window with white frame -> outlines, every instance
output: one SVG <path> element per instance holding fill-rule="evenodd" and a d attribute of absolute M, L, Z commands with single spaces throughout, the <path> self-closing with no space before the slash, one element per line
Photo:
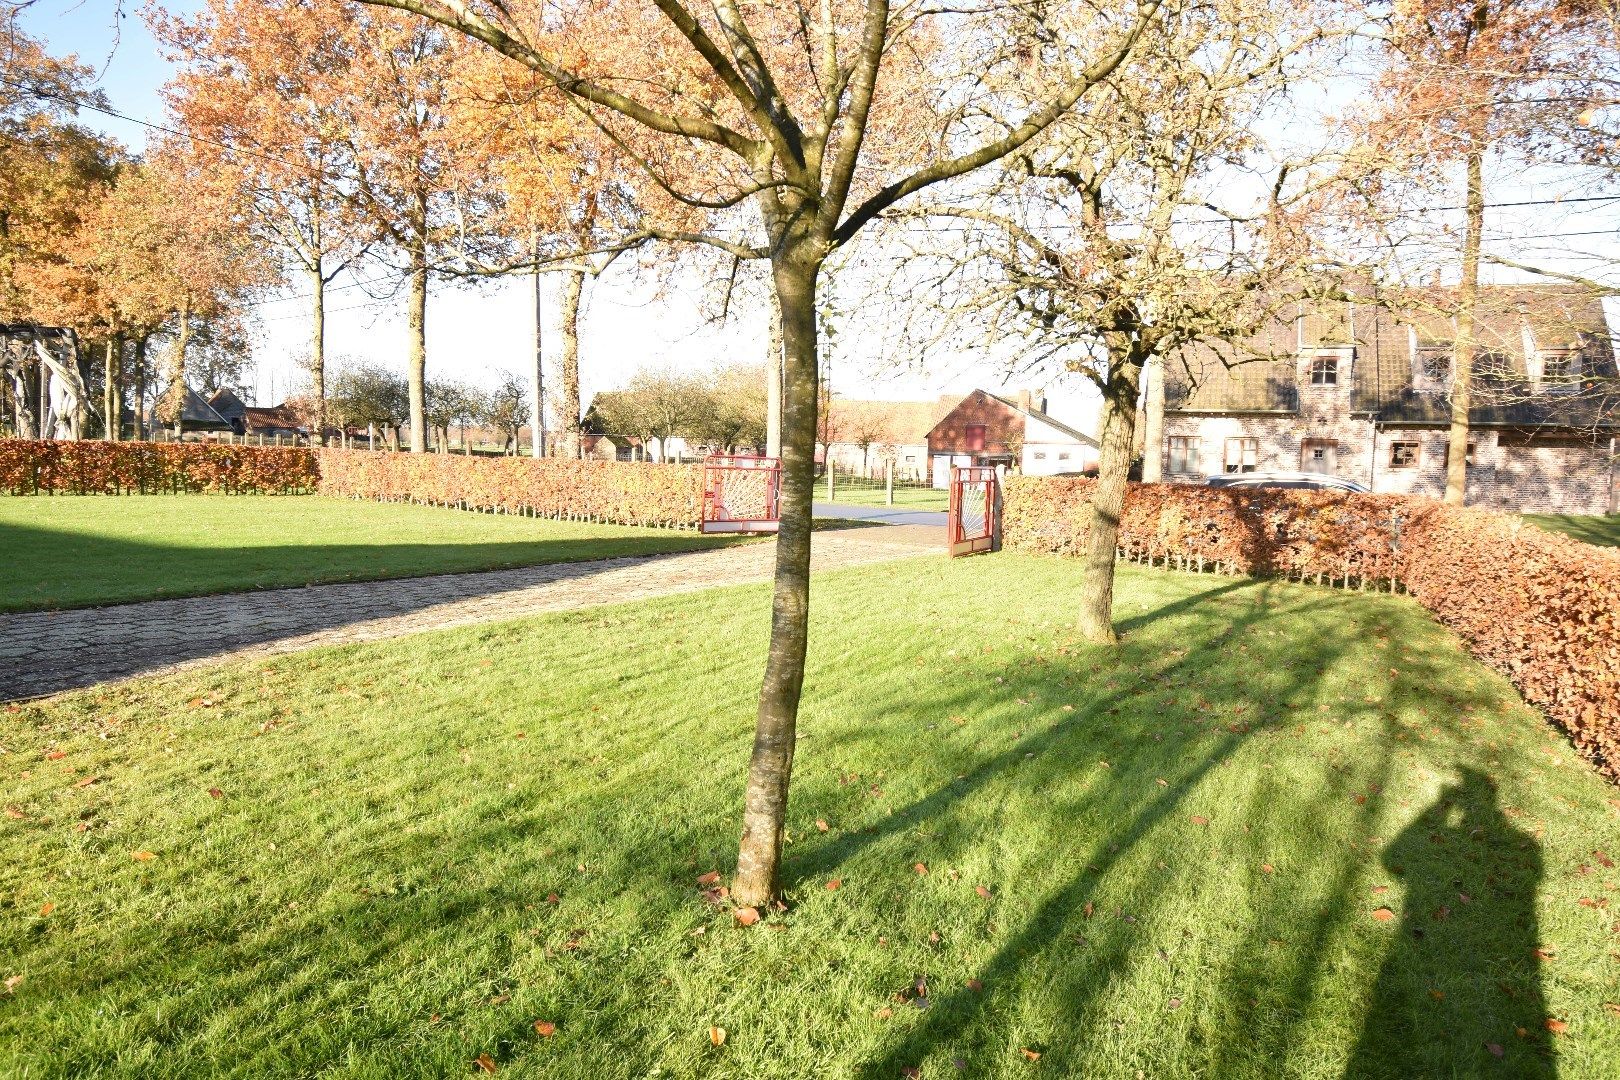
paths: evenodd
<path fill-rule="evenodd" d="M 1196 437 L 1180 436 L 1169 436 L 1168 441 L 1168 459 L 1167 468 L 1170 473 L 1198 474 L 1200 470 L 1200 458 L 1201 440 Z"/>
<path fill-rule="evenodd" d="M 1235 437 L 1226 439 L 1225 446 L 1224 471 L 1228 473 L 1247 473 L 1256 471 L 1257 467 L 1259 444 L 1258 438 L 1248 437 Z"/>

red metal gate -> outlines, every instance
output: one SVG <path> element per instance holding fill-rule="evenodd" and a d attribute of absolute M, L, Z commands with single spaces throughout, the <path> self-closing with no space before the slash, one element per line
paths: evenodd
<path fill-rule="evenodd" d="M 1000 537 L 999 520 L 1000 503 L 997 469 L 987 466 L 956 467 L 951 468 L 947 540 L 950 557 L 998 550 Z"/>
<path fill-rule="evenodd" d="M 780 460 L 772 457 L 711 455 L 704 459 L 704 487 L 700 531 L 706 533 L 776 533 L 779 527 L 778 506 L 780 487 Z"/>

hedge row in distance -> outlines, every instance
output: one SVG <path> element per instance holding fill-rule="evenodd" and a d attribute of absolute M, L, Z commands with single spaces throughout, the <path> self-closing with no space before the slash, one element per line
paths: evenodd
<path fill-rule="evenodd" d="M 1509 678 L 1527 701 L 1540 707 L 1607 776 L 1620 782 L 1620 553 L 1538 530 L 1514 515 L 1452 507 L 1424 498 L 1261 489 L 1248 491 L 1168 484 L 1130 486 L 1118 541 L 1121 557 L 1234 574 L 1284 576 L 1360 586 L 1402 588 L 1458 635 L 1474 656 Z M 1021 477 L 1006 482 L 1004 546 L 1025 551 L 1075 556 L 1084 549 L 1091 479 Z"/>
<path fill-rule="evenodd" d="M 0 439 L 0 489 L 16 494 L 99 494 L 187 492 L 278 493 L 314 490 L 318 477 L 316 456 L 312 450 L 203 444 Z"/>
<path fill-rule="evenodd" d="M 694 528 L 700 523 L 702 500 L 702 466 L 694 464 L 657 464 L 520 458 L 488 458 L 446 454 L 410 454 L 322 449 L 319 453 L 320 493 L 334 496 L 411 502 L 562 519 L 589 520 L 630 525 Z"/>

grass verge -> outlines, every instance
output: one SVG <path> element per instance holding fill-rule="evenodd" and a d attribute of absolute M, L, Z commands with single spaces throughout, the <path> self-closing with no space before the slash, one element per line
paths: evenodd
<path fill-rule="evenodd" d="M 383 1077 L 466 1075 L 481 1054 L 510 1076 L 684 1077 L 1201 1076 L 1233 1077 L 1610 1076 L 1620 1055 L 1615 918 L 1620 802 L 1496 677 L 1404 599 L 1121 568 L 1119 615 L 1127 640 L 1113 651 L 1078 643 L 1072 632 L 1073 563 L 1000 554 L 973 560 L 920 559 L 819 576 L 786 863 L 789 907 L 746 929 L 702 893 L 701 875 L 730 871 L 769 602 L 765 588 L 744 587 L 242 663 L 69 695 L 5 713 L 5 817 L 0 819 L 0 1073 L 35 1076 L 307 1075 Z"/>
<path fill-rule="evenodd" d="M 1600 546 L 1620 547 L 1620 515 L 1595 516 L 1575 515 L 1526 514 L 1526 518 L 1536 525 L 1549 531 L 1564 533 L 1584 542 Z"/>
<path fill-rule="evenodd" d="M 300 496 L 155 495 L 104 497 L 0 497 L 0 610 L 16 611 L 90 606 L 166 597 L 190 596 L 340 581 L 371 580 L 707 548 L 732 540 L 674 531 L 480 514 L 431 507 Z"/>

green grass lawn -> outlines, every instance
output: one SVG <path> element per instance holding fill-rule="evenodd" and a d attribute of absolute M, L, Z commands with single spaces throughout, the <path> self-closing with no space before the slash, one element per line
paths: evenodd
<path fill-rule="evenodd" d="M 324 582 L 379 579 L 704 548 L 731 541 L 685 532 L 480 514 L 433 507 L 344 500 L 313 496 L 153 496 L 0 498 L 0 610 L 67 608 L 163 597 L 199 595 Z"/>
<path fill-rule="evenodd" d="M 786 863 L 789 906 L 747 929 L 701 894 L 700 875 L 731 870 L 769 600 L 764 587 L 745 587 L 240 663 L 69 695 L 5 712 L 0 866 L 0 1075 L 458 1077 L 483 1053 L 506 1075 L 567 1078 L 952 1077 L 1613 1077 L 1620 1054 L 1617 912 L 1620 801 L 1510 690 L 1404 599 L 1122 567 L 1117 652 L 1078 644 L 1072 632 L 1074 564 L 1005 554 L 972 560 L 919 559 L 819 576 Z"/>
<path fill-rule="evenodd" d="M 886 489 L 883 481 L 840 476 L 835 479 L 834 502 L 863 506 L 886 507 Z M 948 507 L 949 491 L 927 487 L 912 487 L 896 485 L 893 507 L 897 509 L 945 511 Z M 826 482 L 823 476 L 818 482 L 815 491 L 816 500 L 826 502 Z"/>
<path fill-rule="evenodd" d="M 1601 546 L 1620 546 L 1620 515 L 1596 516 L 1572 515 L 1529 514 L 1525 518 L 1543 529 L 1564 533 L 1584 542 Z"/>

